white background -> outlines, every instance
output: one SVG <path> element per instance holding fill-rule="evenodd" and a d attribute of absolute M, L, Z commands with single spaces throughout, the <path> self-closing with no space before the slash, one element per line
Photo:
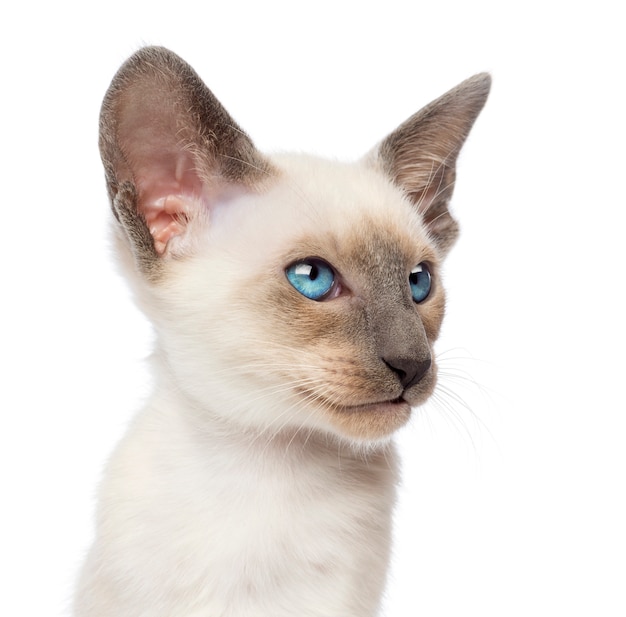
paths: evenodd
<path fill-rule="evenodd" d="M 0 480 L 0 614 L 4 616 L 67 615 L 74 576 L 91 537 L 94 492 L 102 464 L 149 387 L 142 362 L 150 347 L 150 333 L 113 268 L 107 233 L 109 214 L 96 142 L 99 103 L 118 65 L 143 43 L 167 45 L 189 61 L 262 150 L 297 149 L 343 158 L 356 158 L 422 105 L 477 71 L 492 71 L 493 93 L 463 152 L 453 204 L 464 234 L 446 265 L 449 309 L 441 344 L 445 391 L 398 436 L 404 457 L 404 478 L 397 518 L 395 555 L 385 616 L 626 616 L 626 451 L 624 251 L 625 48 L 622 10 L 616 1 L 440 2 L 201 2 L 127 2 L 55 2 L 13 3 L 1 13 L 1 161 Z"/>

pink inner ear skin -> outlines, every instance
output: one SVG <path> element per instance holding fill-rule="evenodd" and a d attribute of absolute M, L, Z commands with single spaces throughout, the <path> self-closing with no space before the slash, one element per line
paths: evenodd
<path fill-rule="evenodd" d="M 183 150 L 171 151 L 164 149 L 145 154 L 143 165 L 139 170 L 137 181 L 140 195 L 139 208 L 143 214 L 154 241 L 154 247 L 159 255 L 164 255 L 169 240 L 183 234 L 192 212 L 197 206 L 197 197 L 203 193 L 203 186 L 192 158 L 189 153 Z"/>
<path fill-rule="evenodd" d="M 144 204 L 142 208 L 147 225 L 154 240 L 155 249 L 160 255 L 164 253 L 167 245 L 170 239 L 183 233 L 185 225 L 188 219 L 187 210 L 187 204 L 185 198 L 179 195 L 167 195 L 151 203 Z"/>

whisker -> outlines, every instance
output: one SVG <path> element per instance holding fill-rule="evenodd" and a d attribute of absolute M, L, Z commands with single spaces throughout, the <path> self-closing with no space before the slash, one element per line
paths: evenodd
<path fill-rule="evenodd" d="M 479 453 L 472 433 L 464 419 L 463 415 L 456 410 L 453 404 L 446 400 L 446 395 L 450 397 L 454 403 L 461 403 L 464 408 L 469 409 L 465 403 L 458 397 L 452 393 L 445 387 L 440 387 L 439 390 L 433 393 L 432 400 L 435 406 L 437 406 L 442 413 L 443 419 L 450 419 L 449 423 L 454 430 L 461 436 L 465 435 L 469 440 L 475 453 Z M 459 424 L 463 430 L 459 430 Z"/>
<path fill-rule="evenodd" d="M 457 432 L 466 436 L 471 443 L 473 451 L 477 454 L 476 429 L 478 430 L 478 435 L 487 435 L 490 441 L 497 446 L 497 441 L 492 431 L 483 419 L 476 413 L 464 394 L 469 394 L 473 391 L 479 393 L 482 400 L 489 401 L 491 406 L 491 391 L 476 380 L 469 371 L 451 363 L 456 362 L 478 361 L 458 349 L 450 349 L 436 354 L 439 368 L 439 381 L 431 399 L 434 405 L 440 412 L 443 418 L 450 422 Z M 467 421 L 472 420 L 474 428 Z M 428 419 L 428 414 L 423 415 Z"/>

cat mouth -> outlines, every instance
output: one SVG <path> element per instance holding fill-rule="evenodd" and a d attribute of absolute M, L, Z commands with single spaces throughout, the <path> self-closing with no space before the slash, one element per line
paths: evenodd
<path fill-rule="evenodd" d="M 407 423 L 411 415 L 411 404 L 402 397 L 362 404 L 335 407 L 330 413 L 330 421 L 340 433 L 360 441 L 378 440 L 387 438 L 402 426 Z"/>
<path fill-rule="evenodd" d="M 330 422 L 334 429 L 342 435 L 361 441 L 385 439 L 409 421 L 413 405 L 402 394 L 393 398 L 373 400 L 363 402 L 349 401 L 331 401 L 318 396 L 317 401 L 318 409 Z M 312 398 L 311 394 L 301 391 L 308 398 Z"/>
<path fill-rule="evenodd" d="M 411 405 L 401 396 L 394 399 L 362 404 L 346 406 L 340 409 L 340 411 L 351 413 L 387 413 L 391 412 L 395 413 L 402 412 L 406 412 L 410 411 Z"/>

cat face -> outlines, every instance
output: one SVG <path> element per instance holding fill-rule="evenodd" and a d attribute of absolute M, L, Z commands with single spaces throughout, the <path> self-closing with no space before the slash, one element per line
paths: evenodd
<path fill-rule="evenodd" d="M 444 293 L 440 278 L 440 263 L 456 237 L 457 227 L 447 208 L 454 179 L 454 163 L 461 146 L 487 95 L 489 78 L 481 75 L 463 84 L 408 120 L 362 160 L 345 165 L 304 156 L 262 156 L 184 61 L 164 49 L 145 48 L 121 68 L 104 100 L 101 124 L 101 148 L 122 252 L 144 308 L 156 327 L 159 355 L 174 377 L 178 389 L 208 415 L 244 429 L 262 430 L 271 436 L 286 432 L 326 431 L 360 444 L 384 439 L 409 419 L 410 409 L 426 400 L 435 386 L 437 369 L 432 348 L 444 314 Z"/>

